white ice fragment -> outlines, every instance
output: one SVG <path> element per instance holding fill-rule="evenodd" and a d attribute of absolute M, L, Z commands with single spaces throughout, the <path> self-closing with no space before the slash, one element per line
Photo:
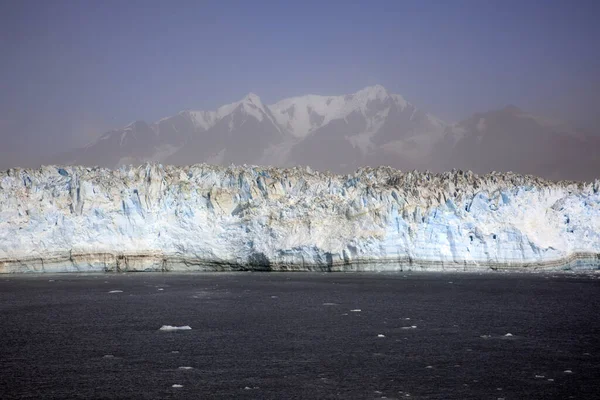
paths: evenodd
<path fill-rule="evenodd" d="M 548 382 L 554 382 L 554 379 L 550 378 L 546 380 L 550 381 Z"/>
<path fill-rule="evenodd" d="M 536 380 L 537 379 L 541 379 L 546 377 L 543 375 L 535 375 Z"/>
<path fill-rule="evenodd" d="M 416 325 L 412 325 L 411 327 L 412 329 L 416 329 L 418 327 Z"/>
<path fill-rule="evenodd" d="M 380 338 L 385 338 L 385 335 L 381 334 L 378 334 L 377 337 Z"/>
<path fill-rule="evenodd" d="M 243 390 L 250 390 L 253 389 L 247 386 L 243 388 L 245 389 Z"/>
<path fill-rule="evenodd" d="M 431 366 L 427 366 L 424 368 L 428 369 L 432 369 L 434 367 Z"/>
<path fill-rule="evenodd" d="M 514 336 L 510 333 L 507 333 L 503 336 L 507 337 L 511 337 Z"/>
<path fill-rule="evenodd" d="M 177 354 L 180 352 L 178 351 L 171 351 L 172 354 Z"/>
<path fill-rule="evenodd" d="M 114 355 L 110 354 L 106 354 L 108 355 L 105 355 L 102 357 L 107 359 L 110 358 L 114 358 Z"/>
<path fill-rule="evenodd" d="M 334 306 L 338 305 L 336 303 L 327 302 L 322 304 L 324 305 L 322 306 Z"/>
<path fill-rule="evenodd" d="M 277 299 L 279 297 L 274 295 L 270 297 L 273 299 Z"/>
<path fill-rule="evenodd" d="M 572 370 L 567 369 L 567 370 L 564 371 L 564 373 L 569 374 L 573 373 Z"/>
<path fill-rule="evenodd" d="M 164 325 L 158 330 L 165 331 L 170 331 L 185 330 L 189 330 L 193 329 L 189 326 L 178 326 Z"/>
<path fill-rule="evenodd" d="M 159 291 L 163 291 L 165 289 L 161 288 L 156 289 Z"/>
<path fill-rule="evenodd" d="M 181 388 L 184 386 L 180 384 L 173 384 L 172 387 L 175 388 Z"/>
<path fill-rule="evenodd" d="M 193 367 L 187 366 L 181 366 L 177 369 L 185 370 L 189 370 L 193 369 Z"/>
<path fill-rule="evenodd" d="M 123 293 L 123 291 L 121 290 L 113 290 L 111 291 L 107 292 L 109 293 Z"/>

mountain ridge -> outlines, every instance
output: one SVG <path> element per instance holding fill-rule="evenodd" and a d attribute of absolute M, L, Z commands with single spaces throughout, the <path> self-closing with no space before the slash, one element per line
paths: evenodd
<path fill-rule="evenodd" d="M 600 165 L 600 161 L 593 161 L 594 150 L 600 149 L 600 143 L 596 138 L 576 129 L 564 122 L 527 113 L 514 105 L 473 115 L 452 125 L 415 106 L 400 95 L 391 93 L 382 85 L 373 85 L 347 95 L 327 96 L 310 94 L 283 99 L 270 105 L 264 104 L 259 96 L 252 92 L 235 102 L 223 105 L 212 111 L 186 110 L 149 124 L 143 121 L 135 121 L 125 127 L 104 133 L 98 140 L 53 159 L 51 163 L 93 165 L 113 168 L 121 165 L 154 162 L 178 165 L 206 162 L 217 164 L 257 164 L 278 166 L 309 165 L 316 169 L 342 173 L 367 165 L 387 165 L 400 169 L 425 169 L 440 171 L 458 168 L 483 173 L 495 170 L 533 174 L 556 179 L 591 179 Z M 557 146 L 568 150 L 562 154 Z"/>

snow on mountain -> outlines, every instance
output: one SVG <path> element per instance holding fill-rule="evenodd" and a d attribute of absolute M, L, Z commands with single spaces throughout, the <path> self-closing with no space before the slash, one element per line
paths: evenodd
<path fill-rule="evenodd" d="M 108 167 L 149 162 L 158 162 L 180 165 L 204 162 L 284 166 L 307 165 L 319 170 L 346 173 L 366 165 L 376 166 L 385 165 L 404 170 L 418 169 L 440 171 L 457 168 L 483 173 L 491 171 L 515 171 L 557 179 L 593 179 L 600 168 L 600 138 L 573 128 L 570 124 L 529 114 L 513 106 L 485 113 L 478 113 L 452 126 L 415 106 L 399 95 L 390 93 L 380 84 L 346 95 L 332 96 L 310 95 L 288 98 L 271 105 L 264 104 L 256 94 L 251 93 L 240 100 L 211 111 L 184 111 L 151 124 L 137 121 L 123 128 L 108 132 L 88 146 L 70 151 L 54 159 L 50 163 L 93 165 Z"/>
<path fill-rule="evenodd" d="M 326 169 L 336 172 L 345 172 L 363 165 L 382 165 L 380 162 L 385 160 L 388 164 L 396 167 L 399 159 L 423 160 L 435 141 L 441 139 L 446 124 L 437 118 L 418 109 L 399 95 L 391 94 L 380 84 L 360 90 L 353 94 L 341 96 L 321 96 L 311 95 L 287 99 L 270 106 L 278 122 L 299 139 L 297 144 L 289 153 L 287 165 L 308 164 L 318 169 Z"/>
<path fill-rule="evenodd" d="M 259 97 L 255 93 L 250 93 L 239 101 L 219 107 L 216 111 L 189 111 L 190 115 L 193 119 L 195 124 L 203 130 L 207 130 L 211 128 L 219 121 L 233 113 L 239 109 L 247 115 L 261 121 L 265 118 L 272 120 L 274 119 L 267 110 Z"/>
<path fill-rule="evenodd" d="M 340 271 L 373 270 L 484 270 L 495 269 L 535 271 L 540 268 L 600 268 L 600 179 L 592 183 L 550 182 L 538 178 L 507 173 L 479 176 L 461 171 L 441 174 L 402 172 L 389 168 L 364 168 L 351 175 L 336 175 L 297 168 L 289 169 L 198 165 L 182 167 L 149 165 L 111 170 L 98 168 L 47 166 L 37 170 L 13 169 L 0 173 L 0 272 L 140 271 L 301 270 Z"/>
<path fill-rule="evenodd" d="M 285 99 L 268 107 L 252 92 L 240 100 L 220 107 L 214 111 L 183 111 L 175 116 L 164 118 L 150 125 L 140 121 L 107 133 L 97 141 L 84 148 L 72 151 L 54 161 L 71 164 L 96 165 L 109 167 L 153 161 L 182 165 L 210 161 L 225 163 L 262 163 L 280 165 L 313 164 L 316 168 L 340 171 L 358 168 L 368 160 L 368 155 L 376 152 L 377 148 L 390 142 L 430 135 L 434 131 L 443 129 L 444 124 L 435 117 L 421 112 L 399 95 L 391 94 L 381 85 L 374 85 L 348 95 L 332 96 L 309 95 Z"/>
<path fill-rule="evenodd" d="M 309 95 L 285 99 L 270 106 L 279 124 L 289 130 L 294 136 L 302 138 L 334 120 L 347 118 L 351 113 L 358 112 L 367 119 L 368 131 L 376 130 L 376 118 L 385 118 L 386 108 L 378 109 L 375 113 L 369 107 L 371 102 L 378 100 L 383 103 L 390 98 L 398 107 L 403 108 L 409 104 L 399 95 L 390 95 L 384 87 L 380 85 L 365 88 L 351 95 L 335 96 L 327 96 Z"/>

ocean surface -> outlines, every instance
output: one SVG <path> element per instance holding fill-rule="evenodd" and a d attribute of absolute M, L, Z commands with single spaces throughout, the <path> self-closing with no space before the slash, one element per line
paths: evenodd
<path fill-rule="evenodd" d="M 600 275 L 550 274 L 384 273 L 214 273 L 180 274 L 139 273 L 135 274 L 78 274 L 0 276 L 0 399 L 65 399 L 120 398 L 143 399 L 364 399 L 600 399 Z M 171 331 L 159 330 L 165 325 L 192 329 Z"/>

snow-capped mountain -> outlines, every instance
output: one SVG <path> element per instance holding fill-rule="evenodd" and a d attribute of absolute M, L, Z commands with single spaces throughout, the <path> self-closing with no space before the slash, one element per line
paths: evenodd
<path fill-rule="evenodd" d="M 449 125 L 432 115 L 419 109 L 399 95 L 390 93 L 380 84 L 347 95 L 333 96 L 310 95 L 288 98 L 271 105 L 264 104 L 256 94 L 250 93 L 241 100 L 221 107 L 214 111 L 184 111 L 151 124 L 137 121 L 123 128 L 107 132 L 95 142 L 54 159 L 52 163 L 95 165 L 110 167 L 154 161 L 178 165 L 203 163 L 226 165 L 232 164 L 251 164 L 281 166 L 308 165 L 315 169 L 347 174 L 363 166 L 389 166 L 404 170 L 414 169 L 440 171 L 456 168 L 484 173 L 496 170 L 533 174 L 553 179 L 594 179 L 600 169 L 600 137 L 586 134 L 563 122 L 528 114 L 513 106 L 484 113 L 478 113 L 454 125 Z"/>
<path fill-rule="evenodd" d="M 356 169 L 379 153 L 420 158 L 428 151 L 432 140 L 441 136 L 446 125 L 432 115 L 422 112 L 399 95 L 388 93 L 384 87 L 376 84 L 349 95 L 333 96 L 310 95 L 285 99 L 272 105 L 265 105 L 257 95 L 251 93 L 239 101 L 221 107 L 214 111 L 183 111 L 175 116 L 164 118 L 150 125 L 139 120 L 121 129 L 108 132 L 98 140 L 83 148 L 69 152 L 56 161 L 65 163 L 114 167 L 119 165 L 155 161 L 178 165 L 205 162 L 218 164 L 243 163 L 282 165 L 300 164 L 341 172 Z"/>
<path fill-rule="evenodd" d="M 272 106 L 274 114 L 280 125 L 284 127 L 295 137 L 301 139 L 291 150 L 288 157 L 288 165 L 308 164 L 316 168 L 344 172 L 373 161 L 386 155 L 399 159 L 420 159 L 430 151 L 431 144 L 436 140 L 440 139 L 446 125 L 437 118 L 418 109 L 399 95 L 388 93 L 384 87 L 376 85 L 345 96 L 317 96 L 311 95 L 283 100 Z"/>

